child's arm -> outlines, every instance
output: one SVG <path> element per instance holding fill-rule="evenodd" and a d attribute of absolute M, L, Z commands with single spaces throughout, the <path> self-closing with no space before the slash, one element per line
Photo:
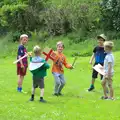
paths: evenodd
<path fill-rule="evenodd" d="M 108 70 L 107 77 L 110 78 L 111 76 L 112 67 L 112 63 L 110 61 L 108 64 Z"/>
<path fill-rule="evenodd" d="M 95 57 L 95 54 L 93 53 L 90 59 L 89 63 L 92 64 L 93 61 Z"/>
<path fill-rule="evenodd" d="M 72 65 L 67 63 L 66 56 L 63 63 L 65 67 L 69 69 L 73 69 L 73 66 Z"/>

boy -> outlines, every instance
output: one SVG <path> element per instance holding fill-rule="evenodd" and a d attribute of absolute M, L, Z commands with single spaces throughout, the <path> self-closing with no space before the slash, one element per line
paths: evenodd
<path fill-rule="evenodd" d="M 105 74 L 102 81 L 102 84 L 104 95 L 102 98 L 103 99 L 113 99 L 113 94 L 114 96 L 113 91 L 112 83 L 112 79 L 114 72 L 113 68 L 114 66 L 114 57 L 112 53 L 112 49 L 114 45 L 113 42 L 109 41 L 107 41 L 104 43 L 104 47 L 105 51 L 107 54 L 104 60 L 104 70 Z M 110 97 L 107 96 L 106 91 L 106 83 L 108 83 L 108 86 L 110 90 Z"/>
<path fill-rule="evenodd" d="M 18 84 L 17 91 L 19 92 L 23 92 L 22 87 L 23 82 L 24 78 L 24 77 L 26 74 L 27 69 L 28 65 L 27 57 L 23 58 L 25 59 L 19 60 L 21 61 L 17 63 L 17 70 L 18 80 Z M 28 40 L 28 35 L 24 34 L 23 33 L 20 37 L 20 44 L 18 48 L 17 56 L 17 60 L 18 59 L 24 56 L 27 52 L 26 48 L 23 46 L 27 44 Z"/>
<path fill-rule="evenodd" d="M 98 42 L 98 46 L 95 47 L 93 51 L 93 54 L 90 60 L 90 63 L 91 65 L 94 59 L 95 59 L 94 67 L 96 64 L 101 64 L 103 67 L 104 62 L 105 54 L 106 56 L 104 49 L 104 43 L 106 39 L 106 36 L 104 34 L 100 34 L 102 35 L 97 36 Z M 91 84 L 89 89 L 88 90 L 88 91 L 92 91 L 95 87 L 94 88 L 95 79 L 97 78 L 98 74 L 98 72 L 93 69 L 92 78 Z M 102 74 L 101 76 L 101 80 L 103 78 Z"/>
<path fill-rule="evenodd" d="M 34 98 L 35 90 L 39 85 L 39 87 L 41 90 L 40 98 L 40 102 L 47 102 L 43 99 L 44 93 L 44 78 L 46 75 L 46 70 L 50 67 L 48 63 L 42 58 L 40 57 L 41 53 L 41 50 L 39 46 L 35 46 L 33 50 L 35 55 L 34 57 L 30 57 L 30 61 L 33 63 L 44 63 L 41 67 L 35 70 L 31 71 L 33 75 L 33 81 L 32 94 L 30 100 L 30 101 L 34 101 Z"/>
<path fill-rule="evenodd" d="M 71 65 L 67 63 L 65 55 L 62 53 L 64 49 L 64 45 L 63 42 L 59 41 L 58 43 L 57 41 L 57 45 L 56 48 L 57 46 L 57 51 L 55 52 L 57 57 L 56 57 L 54 61 L 53 60 L 52 72 L 55 82 L 54 95 L 57 96 L 62 95 L 61 92 L 65 84 L 64 74 L 63 65 L 67 68 L 69 69 L 73 69 L 72 65 Z"/>

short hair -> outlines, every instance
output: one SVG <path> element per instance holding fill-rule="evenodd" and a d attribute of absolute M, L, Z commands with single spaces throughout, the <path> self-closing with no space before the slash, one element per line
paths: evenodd
<path fill-rule="evenodd" d="M 28 39 L 28 35 L 26 34 L 22 34 L 20 37 L 21 40 L 23 37 L 27 37 Z"/>
<path fill-rule="evenodd" d="M 41 48 L 37 45 L 35 47 L 34 45 L 33 51 L 35 54 L 39 52 L 41 52 Z"/>
<path fill-rule="evenodd" d="M 63 48 L 65 48 L 65 47 L 62 41 L 58 41 L 56 45 L 57 48 L 58 45 L 62 45 Z"/>
<path fill-rule="evenodd" d="M 114 47 L 114 43 L 111 41 L 105 41 L 104 43 L 104 47 L 108 47 L 112 49 Z"/>

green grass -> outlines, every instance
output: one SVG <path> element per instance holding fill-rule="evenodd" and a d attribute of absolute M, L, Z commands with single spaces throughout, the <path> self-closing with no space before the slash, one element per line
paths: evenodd
<path fill-rule="evenodd" d="M 48 71 L 48 75 L 45 79 L 45 95 L 44 97 L 48 102 L 45 104 L 39 102 L 39 89 L 36 90 L 35 102 L 29 102 L 30 94 L 31 96 L 32 76 L 31 74 L 28 70 L 28 74 L 25 78 L 23 86 L 24 90 L 28 92 L 27 94 L 18 93 L 16 90 L 17 85 L 16 66 L 11 63 L 14 61 L 15 57 L 8 57 L 3 59 L 1 57 L 0 62 L 0 115 L 0 120 L 120 120 L 119 108 L 120 104 L 120 100 L 110 101 L 105 100 L 101 100 L 100 98 L 103 94 L 102 89 L 100 82 L 102 82 L 98 79 L 97 78 L 95 86 L 96 88 L 94 92 L 88 92 L 85 90 L 89 87 L 91 78 L 91 67 L 88 63 L 90 57 L 79 57 L 77 61 L 76 66 L 74 70 L 69 70 L 65 69 L 65 76 L 67 84 L 63 90 L 64 96 L 60 97 L 58 97 L 52 96 L 53 91 L 54 83 L 53 77 L 51 73 L 51 70 Z M 120 66 L 120 60 L 119 56 L 120 52 L 116 52 L 114 53 L 116 61 L 115 70 L 114 83 L 113 81 L 114 86 L 115 96 L 116 98 L 120 96 L 120 90 L 119 73 L 120 69 L 119 64 Z M 72 63 L 73 59 L 74 58 L 68 57 L 69 62 Z"/>

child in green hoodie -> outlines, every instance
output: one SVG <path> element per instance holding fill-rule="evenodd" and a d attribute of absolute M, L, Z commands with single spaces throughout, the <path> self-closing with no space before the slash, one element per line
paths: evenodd
<path fill-rule="evenodd" d="M 30 62 L 35 63 L 43 63 L 43 65 L 39 68 L 31 71 L 33 75 L 33 81 L 32 94 L 30 100 L 30 101 L 34 101 L 34 98 L 35 90 L 38 86 L 41 90 L 40 95 L 40 102 L 47 102 L 43 99 L 44 93 L 44 78 L 47 74 L 46 70 L 50 68 L 50 66 L 44 59 L 40 57 L 41 53 L 41 50 L 39 46 L 35 46 L 33 49 L 33 51 L 35 55 L 34 57 L 30 57 Z"/>

